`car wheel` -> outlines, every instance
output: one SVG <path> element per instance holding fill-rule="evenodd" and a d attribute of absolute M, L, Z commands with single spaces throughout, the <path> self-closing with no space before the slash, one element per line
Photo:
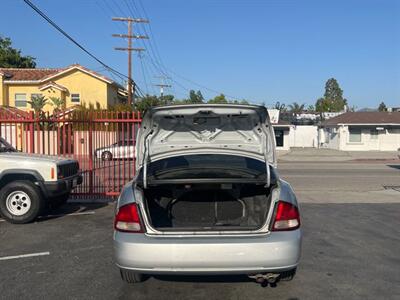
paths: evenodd
<path fill-rule="evenodd" d="M 286 271 L 287 272 L 282 272 L 279 278 L 280 281 L 288 281 L 292 280 L 295 276 L 296 272 L 297 269 L 295 267 L 294 269 Z"/>
<path fill-rule="evenodd" d="M 120 274 L 122 279 L 128 283 L 137 283 L 141 282 L 145 280 L 145 276 L 143 274 L 131 271 L 130 270 L 120 269 Z"/>
<path fill-rule="evenodd" d="M 104 161 L 111 161 L 113 157 L 112 158 L 112 153 L 108 151 L 106 151 L 102 153 L 101 158 Z"/>
<path fill-rule="evenodd" d="M 38 187 L 29 181 L 14 181 L 3 187 L 0 191 L 0 213 L 6 221 L 17 224 L 22 224 L 31 222 L 37 218 L 42 212 L 45 206 L 45 202 Z"/>

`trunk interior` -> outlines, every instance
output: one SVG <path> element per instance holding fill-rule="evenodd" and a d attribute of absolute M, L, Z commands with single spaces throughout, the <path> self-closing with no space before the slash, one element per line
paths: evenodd
<path fill-rule="evenodd" d="M 198 183 L 194 184 L 168 184 L 148 187 L 144 192 L 144 202 L 146 207 L 148 218 L 151 223 L 152 227 L 160 231 L 193 231 L 256 230 L 262 227 L 265 223 L 271 203 L 271 189 L 274 187 L 266 188 L 264 184 L 244 183 Z"/>

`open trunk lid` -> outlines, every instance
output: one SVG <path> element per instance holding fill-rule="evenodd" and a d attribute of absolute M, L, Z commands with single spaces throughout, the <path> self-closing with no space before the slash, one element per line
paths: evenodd
<path fill-rule="evenodd" d="M 263 161 L 268 165 L 276 166 L 275 143 L 274 132 L 266 108 L 262 106 L 227 104 L 201 104 L 199 105 L 182 105 L 158 107 L 147 111 L 143 118 L 142 124 L 137 137 L 136 162 L 137 169 L 141 168 L 150 162 L 175 156 L 197 154 L 222 154 L 244 156 Z"/>

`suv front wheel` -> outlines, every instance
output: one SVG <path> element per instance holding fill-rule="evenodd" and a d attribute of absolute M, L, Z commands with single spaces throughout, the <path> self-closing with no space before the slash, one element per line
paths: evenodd
<path fill-rule="evenodd" d="M 0 215 L 9 222 L 17 224 L 22 224 L 31 222 L 41 214 L 44 208 L 45 203 L 38 187 L 29 181 L 14 181 L 4 186 L 0 191 Z"/>

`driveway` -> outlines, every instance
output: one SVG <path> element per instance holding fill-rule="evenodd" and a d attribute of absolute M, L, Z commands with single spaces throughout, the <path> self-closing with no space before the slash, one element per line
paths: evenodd
<path fill-rule="evenodd" d="M 199 299 L 400 299 L 400 261 L 399 257 L 400 241 L 400 193 L 392 189 L 385 189 L 382 185 L 395 183 L 400 184 L 400 168 L 379 164 L 372 166 L 368 164 L 289 164 L 280 164 L 280 174 L 292 183 L 299 196 L 304 234 L 302 259 L 295 279 L 290 282 L 280 282 L 274 287 L 263 287 L 240 276 L 226 277 L 171 277 L 160 276 L 132 286 L 120 281 L 118 270 L 113 264 L 111 239 L 112 233 L 113 204 L 90 205 L 71 204 L 36 223 L 20 226 L 11 225 L 0 221 L 0 285 L 1 297 L 7 299 Z M 385 199 L 377 197 L 376 193 L 385 195 Z M 364 179 L 355 181 L 359 177 Z"/>

